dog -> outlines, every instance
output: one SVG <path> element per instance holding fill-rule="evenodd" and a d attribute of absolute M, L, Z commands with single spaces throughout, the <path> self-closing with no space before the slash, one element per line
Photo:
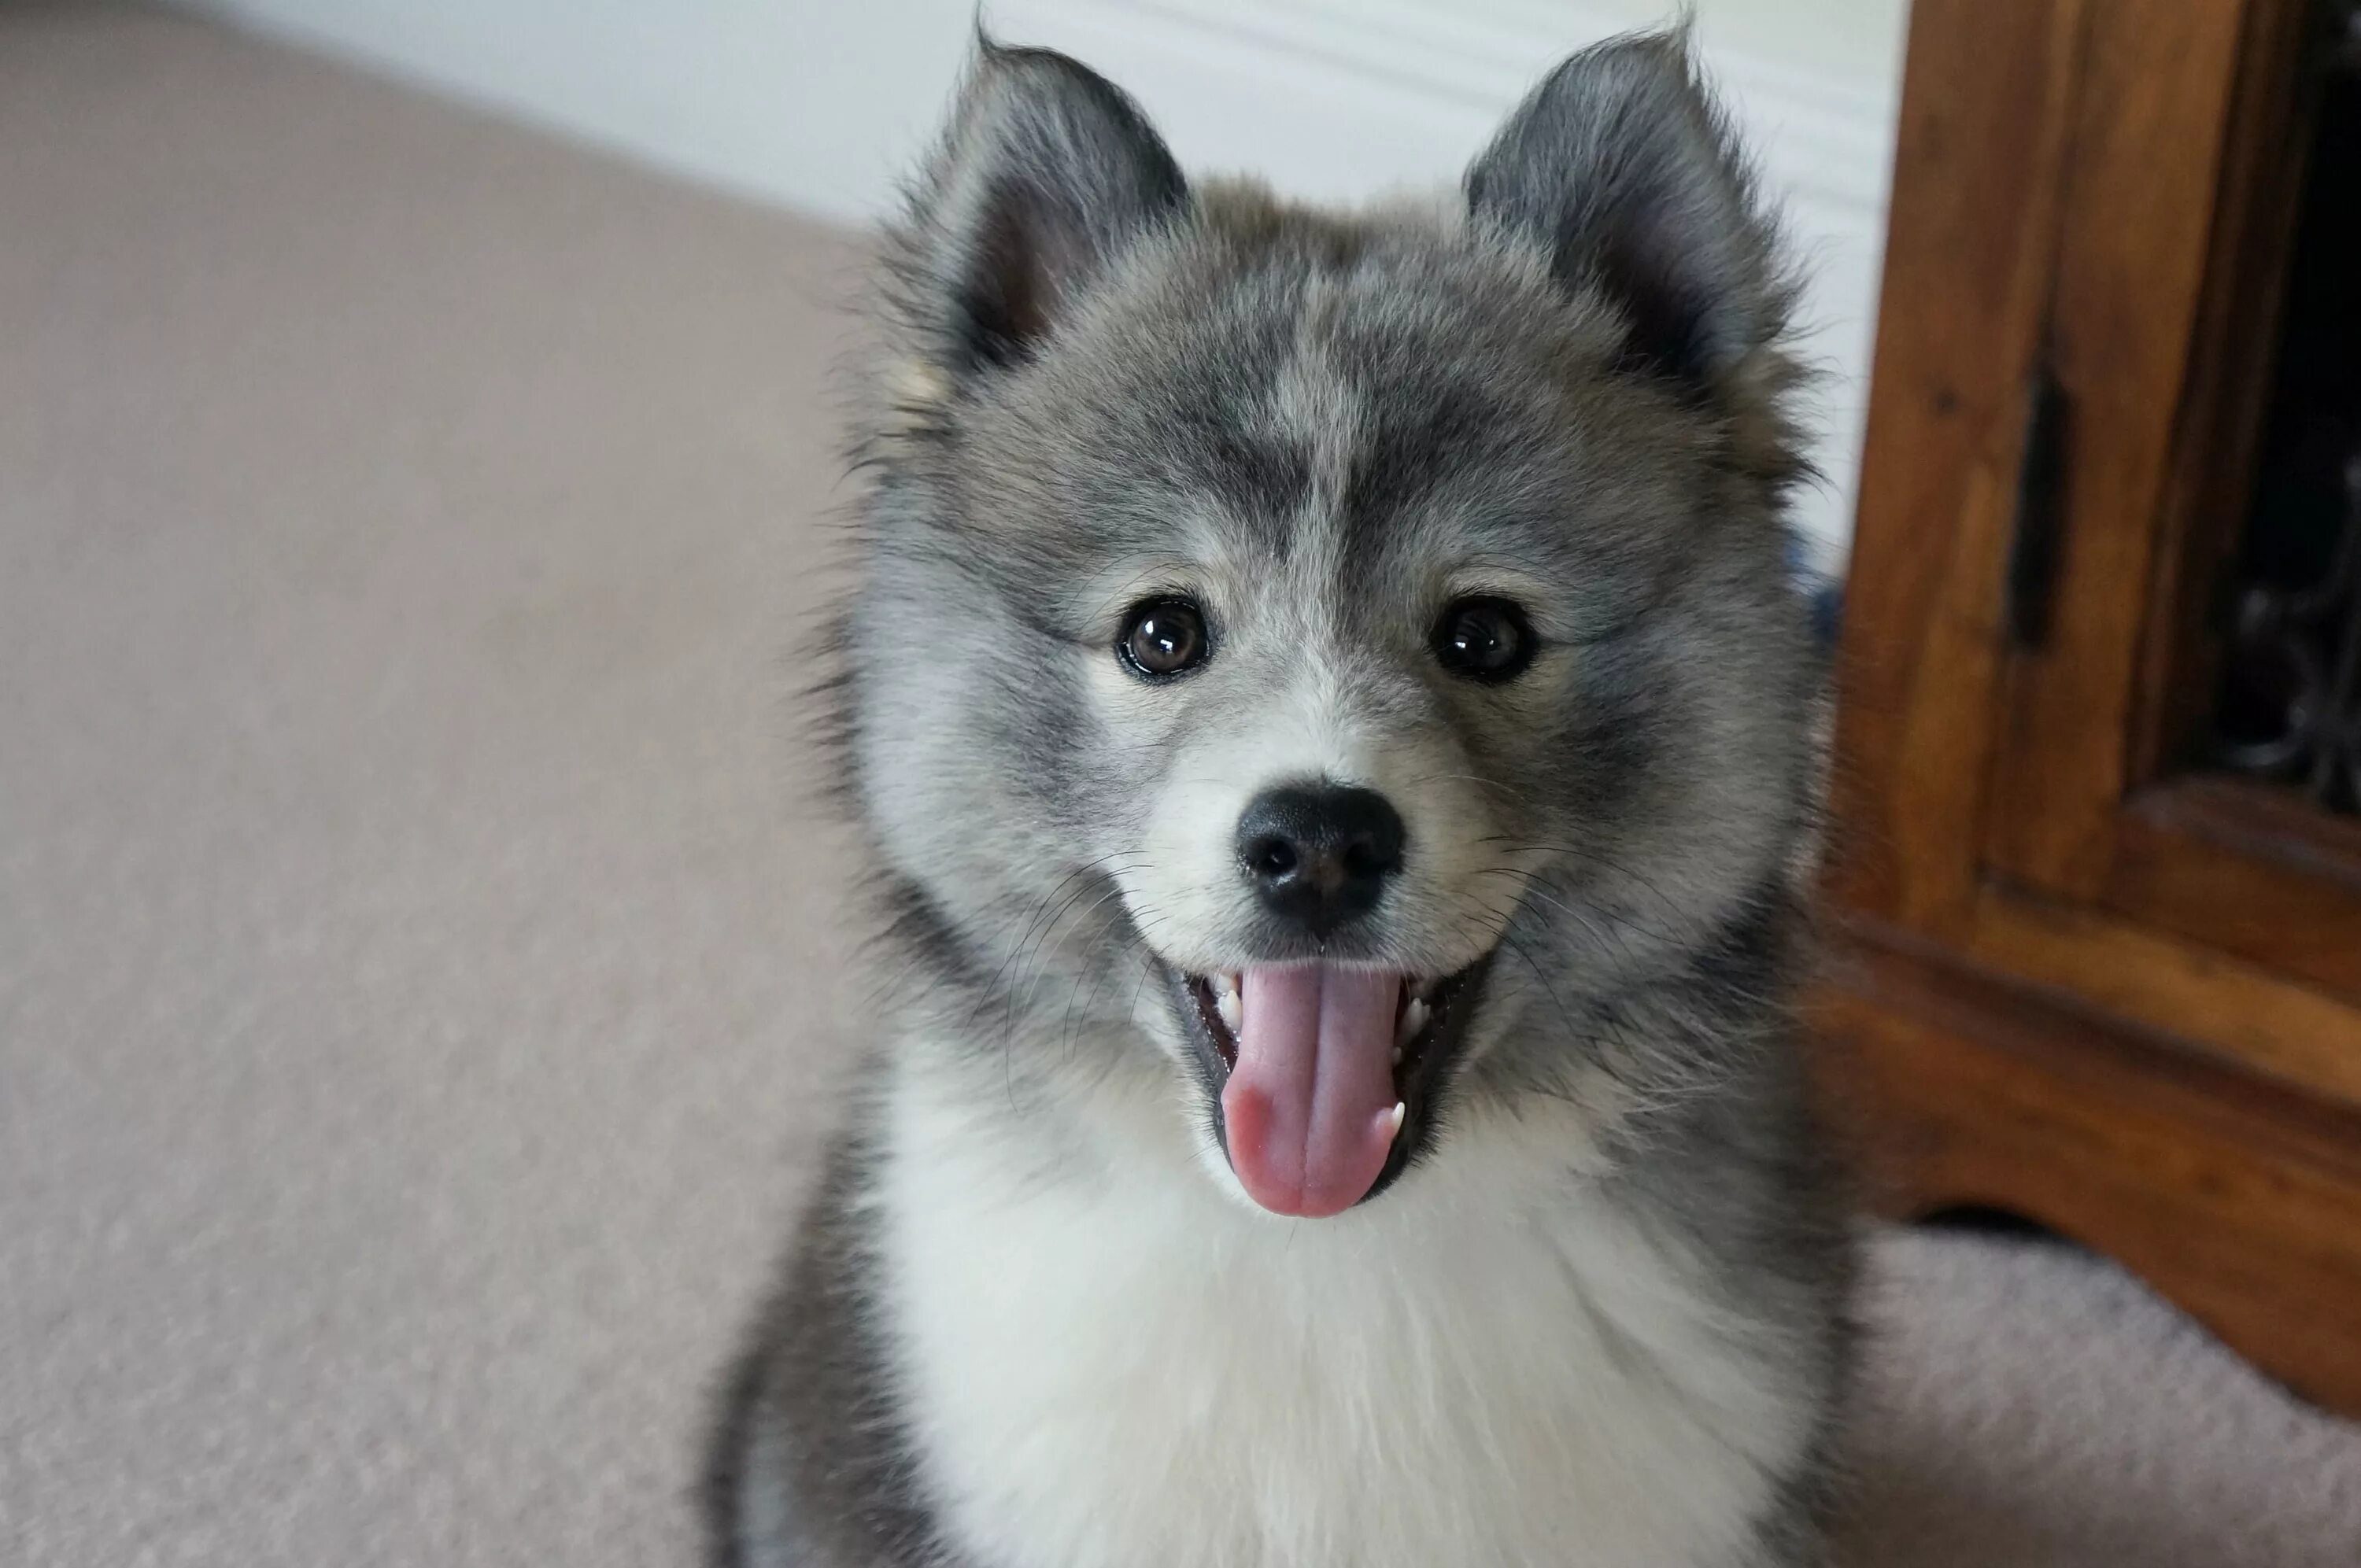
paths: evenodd
<path fill-rule="evenodd" d="M 1296 207 L 1246 181 L 1191 181 L 1129 97 L 1066 56 L 980 41 L 948 129 L 889 242 L 880 310 L 885 358 L 860 417 L 859 583 L 829 638 L 842 788 L 872 857 L 885 986 L 841 1135 L 722 1400 L 705 1494 L 715 1564 L 807 1568 L 1784 1568 L 1822 1560 L 1851 1347 L 1852 1242 L 1838 1169 L 1815 1125 L 1786 999 L 1806 949 L 1795 870 L 1815 832 L 1813 713 L 1826 672 L 1788 561 L 1784 499 L 1804 476 L 1788 334 L 1794 283 L 1728 123 L 1677 32 L 1619 38 L 1566 60 L 1513 113 L 1448 203 L 1337 214 Z"/>

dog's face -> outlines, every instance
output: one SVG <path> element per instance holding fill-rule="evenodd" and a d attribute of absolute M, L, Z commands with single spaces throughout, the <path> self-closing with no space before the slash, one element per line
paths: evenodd
<path fill-rule="evenodd" d="M 1599 1058 L 1598 1002 L 1636 977 L 1686 962 L 1780 870 L 1797 828 L 1809 638 L 1785 577 L 1776 498 L 1796 466 L 1779 407 L 1781 299 L 1744 184 L 1676 42 L 1645 38 L 1579 56 L 1545 82 L 1470 172 L 1466 213 L 1332 218 L 1285 209 L 1245 188 L 1192 192 L 1127 101 L 1071 60 L 1033 51 L 986 51 L 897 257 L 899 363 L 881 431 L 865 588 L 849 627 L 849 712 L 864 802 L 939 959 L 983 995 L 980 1048 L 1018 1053 L 1043 1082 L 1155 1048 L 1195 1089 L 1214 1168 L 1273 1212 L 1328 1215 L 1368 1198 L 1436 1143 L 1444 1095 L 1567 1094 Z"/>

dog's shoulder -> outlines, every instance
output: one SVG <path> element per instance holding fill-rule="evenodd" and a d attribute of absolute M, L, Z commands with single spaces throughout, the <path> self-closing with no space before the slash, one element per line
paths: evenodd
<path fill-rule="evenodd" d="M 881 1337 L 879 1258 L 866 1212 L 878 1161 L 869 1116 L 856 1113 L 833 1145 L 779 1279 L 716 1389 L 699 1495 L 708 1568 L 957 1568 L 918 1486 L 916 1445 L 894 1398 L 890 1353 Z"/>

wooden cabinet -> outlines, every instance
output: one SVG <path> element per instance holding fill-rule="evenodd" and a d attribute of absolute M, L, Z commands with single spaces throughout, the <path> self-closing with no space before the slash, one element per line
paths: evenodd
<path fill-rule="evenodd" d="M 1824 981 L 1813 1003 L 1824 1078 L 1885 1208 L 1905 1214 L 1973 1204 L 2017 1212 L 2120 1258 L 2265 1367 L 2327 1404 L 2361 1412 L 2361 824 L 2351 777 L 2361 743 L 2361 525 L 2319 453 L 2341 427 L 2361 455 L 2356 314 L 2361 296 L 2361 104 L 2350 6 L 2279 0 L 1917 0 L 1912 23 L 1861 497 L 1843 632 Z M 2276 703 L 2279 735 L 2246 732 Z"/>

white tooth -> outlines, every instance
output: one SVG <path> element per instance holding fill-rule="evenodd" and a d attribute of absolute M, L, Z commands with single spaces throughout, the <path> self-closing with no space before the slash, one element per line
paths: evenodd
<path fill-rule="evenodd" d="M 1241 992 L 1242 979 L 1237 973 L 1225 972 L 1214 976 L 1216 992 L 1235 995 Z"/>
<path fill-rule="evenodd" d="M 1424 1002 L 1413 999 L 1405 1006 L 1398 1022 L 1396 1059 L 1399 1060 L 1400 1047 L 1405 1046 L 1420 1033 L 1426 1025 L 1429 1009 Z"/>
<path fill-rule="evenodd" d="M 1242 1005 L 1239 992 L 1234 989 L 1222 989 L 1217 992 L 1215 1004 L 1218 1017 L 1235 1037 L 1242 1025 Z"/>
<path fill-rule="evenodd" d="M 1406 1104 L 1398 1101 L 1391 1113 L 1389 1139 L 1398 1136 L 1404 1124 L 1406 1116 Z"/>

